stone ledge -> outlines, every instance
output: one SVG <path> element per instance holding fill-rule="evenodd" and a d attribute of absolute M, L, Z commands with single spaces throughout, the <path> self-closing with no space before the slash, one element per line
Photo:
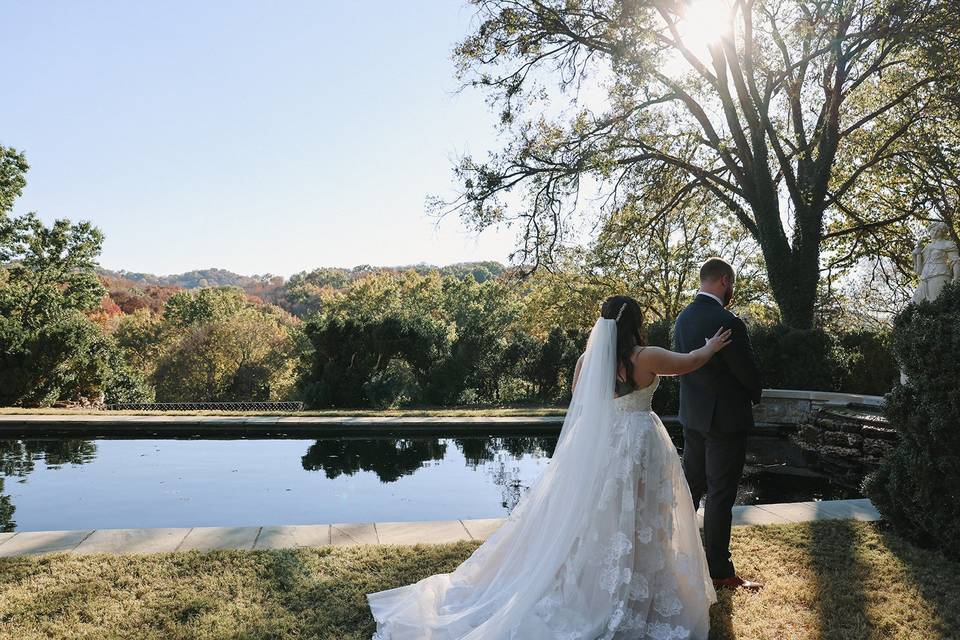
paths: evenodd
<path fill-rule="evenodd" d="M 763 389 L 762 398 L 803 400 L 830 405 L 861 405 L 873 407 L 883 406 L 883 396 L 876 396 L 835 392 L 783 389 Z"/>
<path fill-rule="evenodd" d="M 223 549 L 257 550 L 328 546 L 403 544 L 433 544 L 467 540 L 484 540 L 494 533 L 503 522 L 502 518 L 486 519 L 413 522 L 324 524 L 320 525 L 288 525 L 253 527 L 208 527 L 188 528 L 21 532 L 0 535 L 0 557 L 64 553 L 75 555 L 97 554 L 137 554 L 179 551 L 207 551 Z M 734 508 L 734 526 L 784 524 L 836 519 L 879 520 L 881 515 L 867 499 L 740 506 Z"/>

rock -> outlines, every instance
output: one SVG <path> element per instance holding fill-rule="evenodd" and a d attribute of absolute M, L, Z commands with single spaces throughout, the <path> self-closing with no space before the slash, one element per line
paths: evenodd
<path fill-rule="evenodd" d="M 818 445 L 820 442 L 821 431 L 816 425 L 802 424 L 798 428 L 796 435 L 797 440 L 802 443 L 810 445 Z"/>
<path fill-rule="evenodd" d="M 863 449 L 864 453 L 870 456 L 878 458 L 882 458 L 889 454 L 894 447 L 894 443 L 887 440 L 874 439 L 870 438 L 865 438 L 863 444 Z"/>
<path fill-rule="evenodd" d="M 825 444 L 854 449 L 859 451 L 862 447 L 863 443 L 863 437 L 857 434 L 840 432 L 827 432 L 823 434 L 823 440 Z"/>

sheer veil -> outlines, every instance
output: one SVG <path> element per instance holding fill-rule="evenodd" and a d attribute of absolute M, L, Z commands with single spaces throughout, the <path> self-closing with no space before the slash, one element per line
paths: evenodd
<path fill-rule="evenodd" d="M 434 639 L 554 638 L 552 624 L 536 615 L 551 591 L 566 584 L 570 590 L 563 593 L 565 615 L 598 625 L 596 638 L 604 635 L 606 622 L 614 616 L 617 599 L 599 589 L 587 589 L 582 586 L 602 584 L 604 567 L 594 550 L 633 534 L 633 522 L 625 523 L 621 500 L 604 500 L 612 474 L 610 452 L 615 445 L 614 394 L 616 351 L 616 321 L 600 318 L 591 331 L 576 387 L 551 461 L 502 526 L 453 573 L 435 575 L 408 586 L 368 595 L 369 602 L 378 626 L 377 638 L 385 640 Z"/>

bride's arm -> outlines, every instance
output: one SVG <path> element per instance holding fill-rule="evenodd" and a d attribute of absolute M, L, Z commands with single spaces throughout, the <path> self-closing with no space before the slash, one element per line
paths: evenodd
<path fill-rule="evenodd" d="M 653 346 L 645 347 L 634 356 L 634 364 L 637 369 L 666 376 L 685 374 L 697 370 L 709 361 L 712 356 L 730 343 L 731 331 L 721 329 L 703 346 L 688 353 L 680 353 Z"/>
<path fill-rule="evenodd" d="M 572 382 L 571 391 L 571 396 L 575 390 L 580 374 L 585 354 L 582 354 L 579 358 L 576 364 Z"/>

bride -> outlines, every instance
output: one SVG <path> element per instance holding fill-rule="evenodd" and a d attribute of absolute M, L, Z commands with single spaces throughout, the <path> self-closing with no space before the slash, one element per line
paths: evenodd
<path fill-rule="evenodd" d="M 501 527 L 452 573 L 433 575 L 414 584 L 367 595 L 378 628 L 373 640 L 483 640 L 706 639 L 709 631 L 709 608 L 716 597 L 705 559 L 692 500 L 675 447 L 650 403 L 661 375 L 679 375 L 698 369 L 729 342 L 729 332 L 719 333 L 689 355 L 644 345 L 641 316 L 637 301 L 624 295 L 606 298 L 574 375 L 573 395 L 552 460 Z"/>

